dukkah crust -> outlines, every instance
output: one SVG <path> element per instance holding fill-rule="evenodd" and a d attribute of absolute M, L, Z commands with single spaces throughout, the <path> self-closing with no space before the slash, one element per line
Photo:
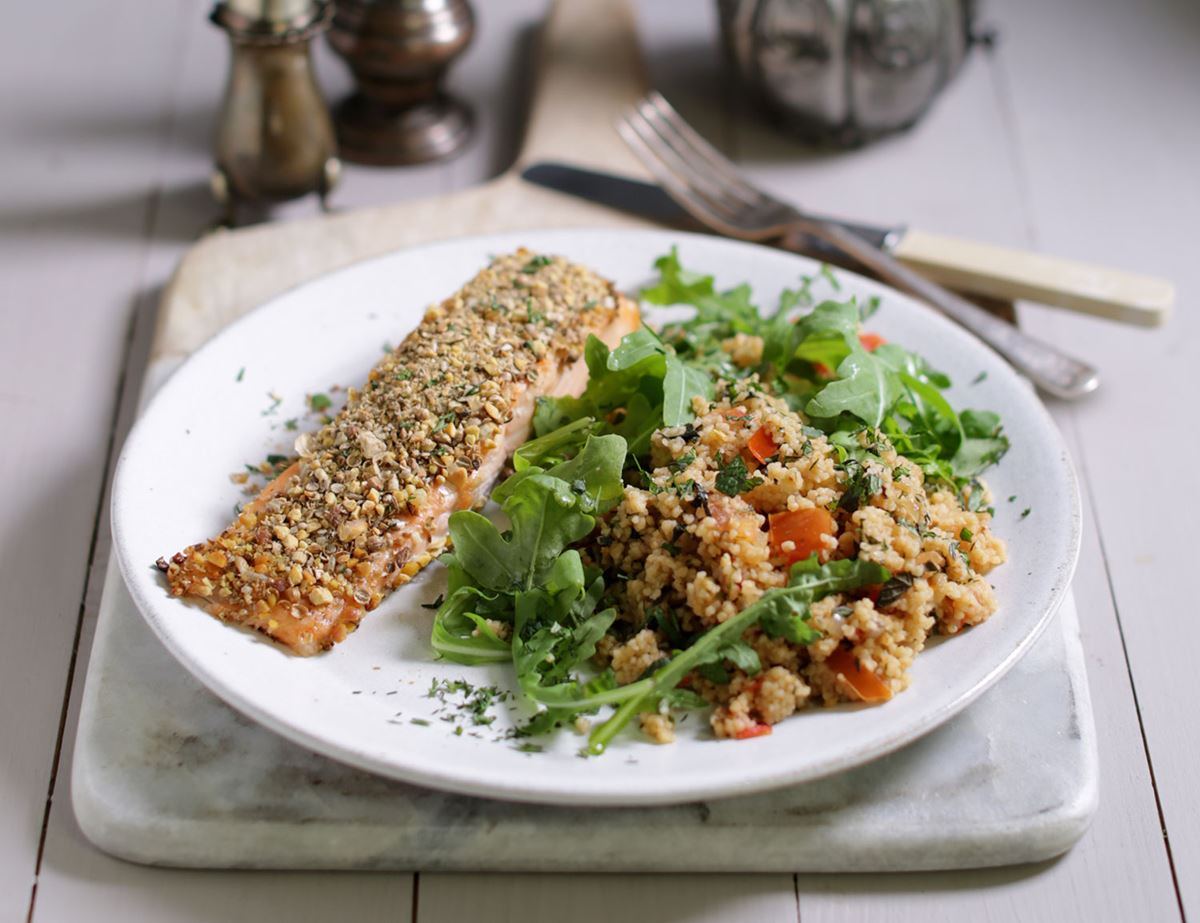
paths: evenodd
<path fill-rule="evenodd" d="M 441 550 L 449 512 L 481 504 L 513 441 L 514 427 L 527 429 L 534 395 L 553 392 L 566 370 L 579 363 L 588 334 L 630 329 L 637 324 L 637 309 L 605 280 L 583 267 L 522 249 L 496 259 L 454 296 L 430 308 L 419 326 L 372 370 L 362 390 L 350 389 L 345 407 L 324 427 L 297 440 L 299 459 L 266 488 L 221 535 L 158 562 L 175 597 L 196 597 L 217 617 L 262 631 L 302 653 L 312 653 L 340 641 L 393 588 L 409 580 Z"/>

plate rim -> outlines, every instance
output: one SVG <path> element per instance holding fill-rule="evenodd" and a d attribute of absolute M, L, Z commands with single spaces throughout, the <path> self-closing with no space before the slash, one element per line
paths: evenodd
<path fill-rule="evenodd" d="M 542 227 L 459 236 L 400 248 L 357 261 L 287 287 L 214 332 L 171 370 L 150 395 L 142 395 L 137 417 L 122 445 L 114 471 L 109 509 L 114 553 L 123 579 L 140 614 L 174 658 L 216 696 L 242 714 L 288 740 L 336 760 L 393 779 L 440 790 L 497 800 L 563 805 L 628 806 L 675 804 L 712 798 L 752 794 L 825 777 L 873 761 L 919 739 L 964 710 L 1014 666 L 1038 640 L 1063 603 L 1074 576 L 1082 544 L 1082 504 L 1077 472 L 1064 436 L 1031 384 L 1029 402 L 1041 430 L 1053 434 L 1053 453 L 1058 457 L 1069 488 L 1068 560 L 1056 565 L 1046 604 L 1035 624 L 996 665 L 950 702 L 926 712 L 892 733 L 882 734 L 873 744 L 796 769 L 765 772 L 741 783 L 722 782 L 690 783 L 684 790 L 616 791 L 614 787 L 546 789 L 542 786 L 478 781 L 467 771 L 432 771 L 382 758 L 367 748 L 351 748 L 283 719 L 231 686 L 202 659 L 191 656 L 159 620 L 143 583 L 134 577 L 142 568 L 128 556 L 122 508 L 130 488 L 123 477 L 130 454 L 146 436 L 146 417 L 174 380 L 219 340 L 235 339 L 240 328 L 252 318 L 307 287 L 404 254 L 477 245 L 485 241 L 510 241 L 509 247 L 521 246 L 521 239 L 549 235 L 566 237 L 613 236 L 645 238 L 648 252 L 651 240 L 683 248 L 690 241 L 788 257 L 806 271 L 818 269 L 822 261 L 749 242 L 703 234 L 654 228 L 616 230 L 600 227 L 553 228 Z M 991 348 L 920 300 L 860 274 L 838 267 L 837 274 L 854 279 L 854 285 L 903 301 L 907 309 L 923 312 L 955 335 L 966 336 L 1000 363 L 1009 364 Z M 1012 370 L 1018 385 L 1029 384 Z"/>

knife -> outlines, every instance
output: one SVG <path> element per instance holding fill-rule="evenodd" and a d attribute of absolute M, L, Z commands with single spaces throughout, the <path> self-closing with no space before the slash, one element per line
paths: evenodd
<path fill-rule="evenodd" d="M 1162 279 L 900 227 L 886 228 L 821 216 L 822 220 L 852 232 L 936 282 L 959 291 L 1004 300 L 1029 300 L 1140 326 L 1158 326 L 1166 320 L 1174 300 L 1174 286 Z M 702 230 L 701 226 L 657 185 L 626 177 L 555 162 L 537 162 L 525 168 L 520 175 L 528 182 L 679 229 Z M 843 253 L 814 238 L 805 238 L 796 249 L 816 258 L 847 266 Z"/>

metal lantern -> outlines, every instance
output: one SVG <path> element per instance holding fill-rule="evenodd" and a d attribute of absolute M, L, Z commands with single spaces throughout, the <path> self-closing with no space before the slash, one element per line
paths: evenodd
<path fill-rule="evenodd" d="M 718 0 L 723 36 L 727 52 L 744 86 L 779 122 L 809 140 L 841 146 L 855 145 L 914 123 L 959 68 L 970 45 L 975 3 L 970 0 Z"/>

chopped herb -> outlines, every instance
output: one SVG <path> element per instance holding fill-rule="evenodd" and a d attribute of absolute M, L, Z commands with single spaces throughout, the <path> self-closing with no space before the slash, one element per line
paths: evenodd
<path fill-rule="evenodd" d="M 385 354 L 390 354 L 394 348 L 392 344 L 385 340 L 382 344 L 382 352 Z"/>
<path fill-rule="evenodd" d="M 696 451 L 690 450 L 674 460 L 668 465 L 669 469 L 677 473 L 682 471 L 688 467 L 696 458 Z"/>
<path fill-rule="evenodd" d="M 432 724 L 429 720 L 421 718 L 411 718 L 409 723 L 416 725 L 426 727 L 430 726 Z"/>
<path fill-rule="evenodd" d="M 856 510 L 882 491 L 882 481 L 879 475 L 865 466 L 855 458 L 847 458 L 840 467 L 844 470 L 847 476 L 846 488 L 838 503 L 837 508 L 851 512 Z"/>
<path fill-rule="evenodd" d="M 435 434 L 446 428 L 456 417 L 455 412 L 448 412 L 439 416 L 436 420 L 434 425 L 431 430 L 431 434 Z"/>
<path fill-rule="evenodd" d="M 1031 508 L 1025 508 L 1020 515 L 1020 519 L 1024 519 L 1029 516 L 1031 512 Z"/>
<path fill-rule="evenodd" d="M 885 608 L 894 604 L 912 587 L 913 581 L 912 575 L 905 573 L 898 573 L 889 579 L 883 586 L 876 601 L 876 607 Z"/>
<path fill-rule="evenodd" d="M 841 290 L 841 283 L 836 277 L 832 269 L 829 264 L 823 263 L 820 268 L 819 272 L 820 276 L 826 279 L 835 292 Z"/>
<path fill-rule="evenodd" d="M 512 748 L 519 752 L 528 753 L 538 753 L 543 752 L 544 748 L 543 746 L 529 741 L 525 741 L 517 745 Z"/>
<path fill-rule="evenodd" d="M 985 370 L 979 373 L 971 382 L 972 386 L 978 384 L 986 380 L 987 376 L 987 371 Z"/>
<path fill-rule="evenodd" d="M 971 478 L 966 486 L 971 490 L 966 498 L 966 507 L 971 512 L 978 512 L 983 509 L 985 500 L 983 486 L 976 478 Z"/>
<path fill-rule="evenodd" d="M 907 477 L 911 473 L 909 468 L 905 466 L 898 466 L 893 471 L 893 478 L 900 479 Z"/>
<path fill-rule="evenodd" d="M 314 412 L 320 412 L 326 410 L 332 406 L 332 401 L 325 393 L 316 393 L 309 396 L 309 405 Z"/>
<path fill-rule="evenodd" d="M 677 557 L 681 552 L 680 548 L 672 542 L 664 542 L 662 547 L 673 557 Z"/>
<path fill-rule="evenodd" d="M 535 274 L 539 269 L 549 265 L 553 262 L 552 258 L 544 255 L 540 255 L 532 258 L 520 271 L 525 274 Z"/>
<path fill-rule="evenodd" d="M 406 381 L 411 379 L 415 376 L 412 371 L 406 368 L 402 368 L 397 371 L 394 376 L 395 380 L 400 381 Z"/>
<path fill-rule="evenodd" d="M 721 467 L 715 479 L 715 488 L 726 496 L 735 497 L 746 491 L 761 485 L 764 480 L 760 477 L 749 477 L 745 462 L 740 455 L 735 455 L 731 461 Z"/>
<path fill-rule="evenodd" d="M 1012 495 L 1008 497 L 1008 501 L 1007 502 L 1011 503 L 1016 501 L 1017 497 L 1017 495 Z"/>
<path fill-rule="evenodd" d="M 593 309 L 599 302 L 595 299 L 588 299 L 582 306 L 580 310 L 587 311 Z"/>
<path fill-rule="evenodd" d="M 272 392 L 268 392 L 267 396 L 271 399 L 271 404 L 260 414 L 263 416 L 273 415 L 282 402 L 282 397 Z"/>
<path fill-rule="evenodd" d="M 236 374 L 235 381 L 240 383 L 244 379 L 245 368 L 243 365 Z"/>
<path fill-rule="evenodd" d="M 969 542 L 973 540 L 973 533 L 969 528 L 963 527 L 960 532 L 960 536 L 959 536 L 961 540 Z"/>
<path fill-rule="evenodd" d="M 288 456 L 277 454 L 268 454 L 266 458 L 267 463 L 272 466 L 286 465 L 290 460 Z"/>
<path fill-rule="evenodd" d="M 648 621 L 655 625 L 673 647 L 683 647 L 685 642 L 682 630 L 675 615 L 669 610 L 661 607 L 653 607 L 647 612 Z"/>
<path fill-rule="evenodd" d="M 286 430 L 293 431 L 297 430 L 298 426 L 298 422 L 297 418 L 291 418 L 286 420 L 284 424 Z"/>

